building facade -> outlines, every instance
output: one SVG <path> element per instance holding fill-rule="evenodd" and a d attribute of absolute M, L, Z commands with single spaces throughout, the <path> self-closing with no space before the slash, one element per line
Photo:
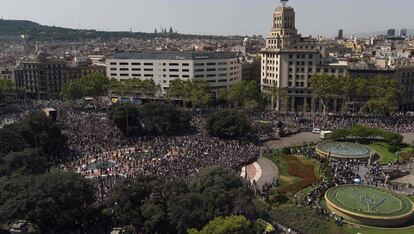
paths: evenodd
<path fill-rule="evenodd" d="M 63 88 L 69 81 L 77 79 L 92 73 L 98 73 L 105 74 L 105 68 L 96 66 L 79 66 L 76 64 L 71 64 L 62 59 L 48 59 L 40 56 L 32 61 L 26 61 L 21 63 L 17 68 L 15 72 L 16 82 L 16 87 L 25 90 L 27 96 L 32 98 L 43 99 L 53 99 L 58 98 Z"/>
<path fill-rule="evenodd" d="M 242 80 L 242 67 L 235 53 L 209 53 L 187 52 L 161 52 L 159 53 L 130 53 L 116 54 L 106 60 L 107 76 L 112 79 L 121 80 L 137 78 L 142 79 L 153 79 L 156 84 L 160 86 L 163 94 L 168 90 L 171 81 L 176 79 L 187 80 L 200 80 L 207 81 L 213 94 L 217 95 L 220 90 L 228 88 L 238 81 Z"/>
<path fill-rule="evenodd" d="M 280 111 L 307 112 L 314 112 L 322 109 L 322 104 L 319 100 L 313 97 L 310 82 L 313 75 L 319 73 L 326 73 L 333 74 L 337 76 L 346 76 L 346 65 L 337 64 L 335 65 L 325 62 L 325 47 L 315 39 L 308 37 L 303 37 L 297 33 L 295 26 L 295 10 L 284 3 L 274 11 L 272 29 L 266 40 L 266 46 L 261 52 L 262 56 L 261 67 L 261 88 L 263 93 L 270 92 L 273 87 L 275 87 L 288 90 L 288 100 L 277 98 L 276 109 Z"/>
<path fill-rule="evenodd" d="M 414 111 L 414 66 L 397 66 L 392 68 L 382 69 L 349 69 L 348 71 L 349 77 L 354 78 L 359 78 L 372 79 L 380 77 L 397 80 L 401 84 L 404 89 L 404 92 L 399 102 L 399 107 L 400 111 Z"/>
<path fill-rule="evenodd" d="M 6 79 L 12 81 L 14 84 L 15 82 L 15 68 L 9 67 L 0 67 L 0 78 Z"/>

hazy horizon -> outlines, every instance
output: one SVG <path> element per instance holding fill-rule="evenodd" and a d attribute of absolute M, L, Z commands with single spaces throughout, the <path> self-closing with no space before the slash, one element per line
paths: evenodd
<path fill-rule="evenodd" d="M 66 1 L 56 0 L 0 0 L 1 5 L 0 16 L 5 19 L 12 19 L 29 20 L 46 25 L 72 28 L 91 29 L 106 31 L 128 31 L 132 29 L 135 32 L 153 32 L 156 27 L 159 31 L 161 26 L 168 28 L 171 26 L 180 33 L 193 34 L 228 35 L 265 35 L 270 31 L 273 11 L 281 2 L 277 0 L 262 0 L 260 4 L 254 1 L 242 0 L 212 0 L 208 1 L 192 0 L 122 0 L 118 2 L 107 0 L 89 0 L 85 1 L 77 0 Z M 304 35 L 318 35 L 333 36 L 337 34 L 338 29 L 344 29 L 345 34 L 365 32 L 384 31 L 389 28 L 414 28 L 406 22 L 414 22 L 414 15 L 410 14 L 410 10 L 414 7 L 414 2 L 403 0 L 395 0 L 391 2 L 383 0 L 349 0 L 345 1 L 337 0 L 291 0 L 288 4 L 296 9 L 296 26 L 299 32 Z"/>

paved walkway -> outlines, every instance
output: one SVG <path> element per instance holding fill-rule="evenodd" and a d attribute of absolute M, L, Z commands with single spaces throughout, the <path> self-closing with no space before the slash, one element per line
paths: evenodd
<path fill-rule="evenodd" d="M 300 146 L 304 144 L 304 142 L 308 144 L 313 142 L 314 143 L 318 143 L 322 141 L 320 137 L 320 134 L 314 134 L 310 132 L 304 132 L 302 133 L 296 134 L 291 136 L 282 138 L 279 140 L 271 141 L 267 142 L 264 144 L 265 146 L 270 148 L 270 149 L 287 147 L 296 146 Z"/>
<path fill-rule="evenodd" d="M 270 160 L 266 158 L 261 157 L 257 162 L 261 169 L 261 175 L 257 182 L 259 188 L 261 188 L 264 184 L 268 183 L 272 184 L 273 180 L 278 178 L 279 174 L 277 166 Z"/>
<path fill-rule="evenodd" d="M 241 176 L 251 182 L 256 181 L 259 189 L 261 189 L 263 185 L 267 183 L 271 184 L 278 176 L 278 169 L 276 165 L 270 160 L 266 158 L 260 157 L 258 161 L 243 168 L 242 171 Z"/>
<path fill-rule="evenodd" d="M 404 134 L 400 134 L 404 136 L 403 143 L 413 146 L 414 146 L 414 133 L 402 133 Z"/>

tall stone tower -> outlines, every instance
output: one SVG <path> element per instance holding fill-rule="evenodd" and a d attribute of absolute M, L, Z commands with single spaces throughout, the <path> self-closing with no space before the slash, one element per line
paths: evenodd
<path fill-rule="evenodd" d="M 275 97 L 272 94 L 272 100 L 275 101 L 275 108 L 280 111 L 291 111 L 310 112 L 312 95 L 309 88 L 309 83 L 312 76 L 316 71 L 316 67 L 320 60 L 320 47 L 315 39 L 308 37 L 302 37 L 297 31 L 295 24 L 295 10 L 291 7 L 285 4 L 288 2 L 283 0 L 281 6 L 277 7 L 273 13 L 272 28 L 266 39 L 266 46 L 261 50 L 262 57 L 261 88 L 263 93 L 272 93 L 271 91 L 276 89 L 283 90 L 288 93 L 288 98 Z"/>
<path fill-rule="evenodd" d="M 295 27 L 295 12 L 293 8 L 288 6 L 284 3 L 274 11 L 273 15 L 273 19 L 272 30 L 269 35 L 267 39 L 266 47 L 272 49 L 279 48 L 277 49 L 285 48 L 289 47 L 291 39 L 297 37 L 297 31 Z"/>

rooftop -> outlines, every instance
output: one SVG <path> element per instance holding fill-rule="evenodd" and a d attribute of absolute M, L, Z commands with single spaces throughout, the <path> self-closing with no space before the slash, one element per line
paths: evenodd
<path fill-rule="evenodd" d="M 156 52 L 152 53 L 121 53 L 115 54 L 110 58 L 112 59 L 135 60 L 203 60 L 222 59 L 226 59 L 237 58 L 236 53 L 224 52 Z"/>

